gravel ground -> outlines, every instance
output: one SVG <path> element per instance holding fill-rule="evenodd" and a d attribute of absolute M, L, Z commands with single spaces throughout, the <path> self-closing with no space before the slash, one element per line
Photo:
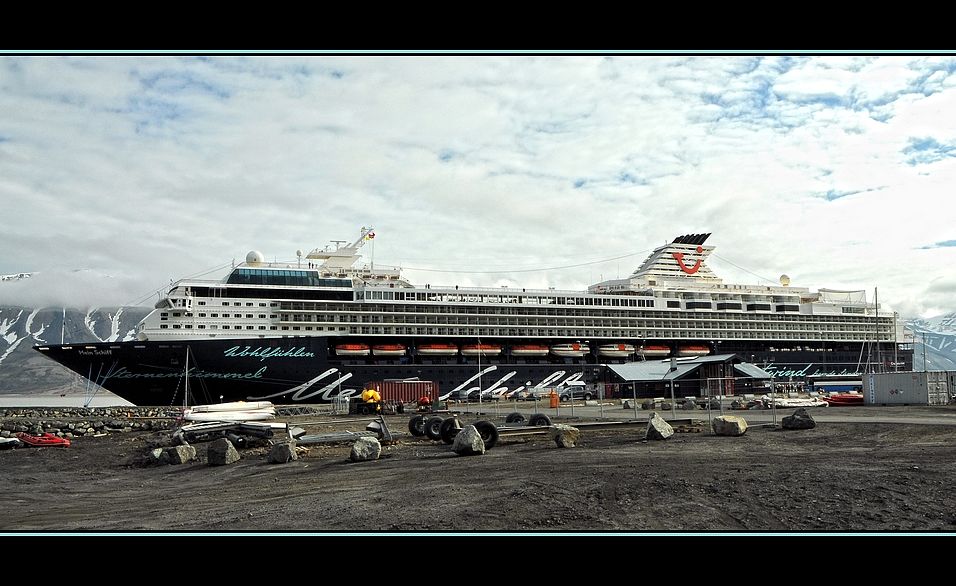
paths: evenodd
<path fill-rule="evenodd" d="M 239 463 L 214 468 L 205 464 L 206 444 L 196 443 L 200 461 L 178 466 L 139 467 L 130 464 L 145 452 L 152 434 L 138 432 L 75 440 L 71 448 L 23 448 L 0 452 L 0 531 L 225 531 L 488 532 L 813 531 L 858 532 L 914 531 L 949 532 L 956 530 L 956 426 L 873 423 L 864 415 L 854 421 L 820 423 L 816 429 L 796 432 L 755 426 L 738 438 L 712 436 L 708 431 L 676 434 L 667 441 L 644 443 L 642 429 L 586 430 L 577 448 L 560 449 L 544 437 L 504 438 L 483 456 L 457 457 L 445 445 L 405 434 L 408 416 L 393 416 L 388 422 L 399 438 L 376 462 L 349 463 L 347 445 L 307 447 L 299 460 L 284 465 L 267 464 L 264 447 L 243 450 Z M 312 433 L 349 428 L 297 421 Z M 955 414 L 940 407 L 934 413 Z"/>

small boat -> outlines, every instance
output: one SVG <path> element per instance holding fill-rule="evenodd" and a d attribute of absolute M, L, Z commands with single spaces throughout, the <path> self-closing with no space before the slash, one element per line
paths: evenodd
<path fill-rule="evenodd" d="M 189 409 L 193 413 L 216 412 L 241 411 L 254 411 L 270 409 L 274 407 L 272 402 L 266 401 L 257 401 L 251 402 L 237 401 L 235 402 L 194 406 Z"/>
<path fill-rule="evenodd" d="M 193 412 L 188 409 L 184 412 L 184 419 L 188 421 L 212 421 L 231 422 L 258 421 L 275 418 L 275 408 L 256 410 L 240 411 L 200 412 Z"/>
<path fill-rule="evenodd" d="M 462 355 L 469 356 L 477 356 L 479 353 L 484 356 L 494 356 L 499 355 L 502 351 L 501 346 L 492 344 L 473 344 L 471 345 L 463 345 L 461 351 Z"/>
<path fill-rule="evenodd" d="M 603 356 L 614 358 L 626 358 L 633 354 L 636 348 L 631 344 L 618 343 L 620 344 L 606 344 L 598 347 L 598 353 Z"/>
<path fill-rule="evenodd" d="M 335 346 L 335 354 L 341 356 L 369 356 L 369 346 L 365 344 L 341 344 Z"/>
<path fill-rule="evenodd" d="M 678 356 L 705 356 L 711 353 L 708 346 L 704 345 L 681 345 L 678 349 Z"/>
<path fill-rule="evenodd" d="M 639 353 L 646 357 L 665 357 L 670 355 L 671 351 L 670 347 L 662 345 L 648 345 L 642 347 L 639 351 Z"/>
<path fill-rule="evenodd" d="M 18 439 L 13 437 L 9 438 L 0 437 L 0 450 L 5 449 L 9 449 L 21 446 L 21 441 Z"/>
<path fill-rule="evenodd" d="M 549 348 L 543 345 L 517 345 L 511 347 L 511 354 L 514 356 L 544 356 L 548 354 Z"/>
<path fill-rule="evenodd" d="M 582 357 L 591 351 L 588 345 L 577 343 L 568 343 L 551 346 L 550 350 L 554 355 L 562 357 Z"/>
<path fill-rule="evenodd" d="M 28 446 L 41 447 L 68 447 L 72 444 L 69 439 L 59 437 L 51 433 L 44 433 L 39 436 L 32 435 L 19 431 L 16 435 L 19 440 Z"/>
<path fill-rule="evenodd" d="M 422 344 L 417 347 L 417 353 L 421 355 L 433 356 L 456 355 L 458 352 L 458 347 L 453 344 Z"/>
<path fill-rule="evenodd" d="M 406 351 L 406 346 L 399 344 L 385 344 L 381 345 L 372 345 L 372 354 L 376 356 L 388 357 L 405 355 Z"/>
<path fill-rule="evenodd" d="M 821 398 L 831 406 L 849 406 L 864 405 L 864 398 L 862 394 L 850 393 L 839 393 L 827 396 Z"/>

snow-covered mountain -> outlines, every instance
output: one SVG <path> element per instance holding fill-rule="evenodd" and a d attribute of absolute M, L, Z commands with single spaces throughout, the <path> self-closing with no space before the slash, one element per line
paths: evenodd
<path fill-rule="evenodd" d="M 956 312 L 948 314 L 929 319 L 915 319 L 907 321 L 907 326 L 914 334 L 914 370 L 924 370 L 924 349 L 926 370 L 956 370 Z"/>
<path fill-rule="evenodd" d="M 69 343 L 130 340 L 134 338 L 136 325 L 151 309 L 147 307 L 97 307 L 86 309 L 54 307 L 34 308 L 0 304 L 0 393 L 20 393 L 61 390 L 72 386 L 75 378 L 69 370 L 33 350 L 32 346 L 40 344 L 58 344 L 62 340 Z"/>

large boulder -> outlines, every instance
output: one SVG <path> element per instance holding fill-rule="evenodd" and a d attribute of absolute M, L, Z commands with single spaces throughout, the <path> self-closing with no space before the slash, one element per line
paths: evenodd
<path fill-rule="evenodd" d="M 456 436 L 452 445 L 452 450 L 459 455 L 479 455 L 485 453 L 485 444 L 474 425 L 468 425 L 461 430 Z"/>
<path fill-rule="evenodd" d="M 688 398 L 687 398 L 683 404 L 682 407 L 683 410 L 695 410 L 696 408 L 696 403 L 694 399 Z"/>
<path fill-rule="evenodd" d="M 192 461 L 196 459 L 196 449 L 192 446 L 187 444 L 164 448 L 162 454 L 161 460 L 168 464 L 177 465 Z"/>
<path fill-rule="evenodd" d="M 354 462 L 373 460 L 379 459 L 382 449 L 379 440 L 373 437 L 360 437 L 352 444 L 350 455 L 350 460 Z"/>
<path fill-rule="evenodd" d="M 580 430 L 574 427 L 564 424 L 554 424 L 549 427 L 549 435 L 554 440 L 558 447 L 563 448 L 570 448 L 575 447 L 576 443 L 580 436 Z"/>
<path fill-rule="evenodd" d="M 663 440 L 671 437 L 674 433 L 673 427 L 663 419 L 659 413 L 655 412 L 651 415 L 648 421 L 645 437 L 646 440 Z"/>
<path fill-rule="evenodd" d="M 816 424 L 814 420 L 807 410 L 806 408 L 798 408 L 792 415 L 784 417 L 782 420 L 782 428 L 785 429 L 795 430 L 804 429 L 811 429 L 815 428 Z"/>
<path fill-rule="evenodd" d="M 714 434 L 720 436 L 741 436 L 747 431 L 747 423 L 743 417 L 728 415 L 722 415 L 713 419 L 712 426 Z"/>
<path fill-rule="evenodd" d="M 238 461 L 241 457 L 231 441 L 226 438 L 219 438 L 209 444 L 207 452 L 207 462 L 211 466 L 227 465 Z"/>
<path fill-rule="evenodd" d="M 295 449 L 296 444 L 295 440 L 288 440 L 290 441 L 275 444 L 270 451 L 268 457 L 268 461 L 271 463 L 286 463 L 297 459 L 297 455 Z"/>

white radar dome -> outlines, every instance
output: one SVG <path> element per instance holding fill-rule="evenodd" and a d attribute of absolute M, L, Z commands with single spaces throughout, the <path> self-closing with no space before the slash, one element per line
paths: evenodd
<path fill-rule="evenodd" d="M 784 274 L 780 276 L 779 280 L 782 286 L 789 286 L 790 282 L 790 278 L 788 275 Z"/>
<path fill-rule="evenodd" d="M 258 264 L 264 262 L 264 257 L 262 253 L 254 250 L 247 253 L 246 258 L 246 264 Z"/>

